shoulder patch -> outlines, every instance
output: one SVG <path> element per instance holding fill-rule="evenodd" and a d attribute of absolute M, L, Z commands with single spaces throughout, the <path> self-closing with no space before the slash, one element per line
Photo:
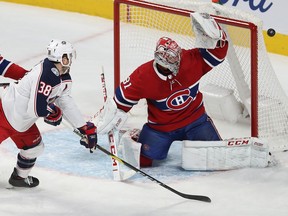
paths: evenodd
<path fill-rule="evenodd" d="M 54 67 L 51 68 L 52 73 L 53 73 L 57 76 L 59 76 L 60 75 L 58 70 Z"/>

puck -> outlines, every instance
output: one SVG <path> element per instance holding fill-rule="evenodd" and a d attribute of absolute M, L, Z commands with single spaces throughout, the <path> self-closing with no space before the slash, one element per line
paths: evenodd
<path fill-rule="evenodd" d="M 276 31 L 274 29 L 270 28 L 267 30 L 267 35 L 271 37 L 273 37 L 276 33 Z"/>

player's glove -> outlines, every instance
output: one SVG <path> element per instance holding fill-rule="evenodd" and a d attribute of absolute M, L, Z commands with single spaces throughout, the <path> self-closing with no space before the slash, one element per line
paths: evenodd
<path fill-rule="evenodd" d="M 94 149 L 97 143 L 97 134 L 96 130 L 97 130 L 96 126 L 92 123 L 91 122 L 87 122 L 86 125 L 83 126 L 79 128 L 78 129 L 81 134 L 85 135 L 84 138 L 81 138 L 80 143 L 82 145 L 91 150 Z"/>
<path fill-rule="evenodd" d="M 215 19 L 208 14 L 206 13 L 201 13 L 195 12 L 190 14 L 192 21 L 192 27 L 194 32 L 196 36 L 195 47 L 205 48 L 212 49 L 219 47 L 224 47 L 227 41 L 227 36 L 225 32 L 221 27 L 215 20 Z"/>
<path fill-rule="evenodd" d="M 61 109 L 53 103 L 47 106 L 47 110 L 48 110 L 50 114 L 44 118 L 44 122 L 46 122 L 46 123 L 51 125 L 56 126 L 60 124 L 62 120 L 62 116 L 63 114 Z"/>

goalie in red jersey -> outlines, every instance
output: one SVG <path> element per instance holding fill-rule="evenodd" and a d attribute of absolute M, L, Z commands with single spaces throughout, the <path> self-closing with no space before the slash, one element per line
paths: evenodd
<path fill-rule="evenodd" d="M 138 142 L 142 144 L 140 159 L 140 167 L 152 166 L 153 160 L 161 160 L 166 158 L 170 147 L 173 141 L 192 140 L 211 141 L 222 140 L 216 129 L 212 121 L 206 113 L 204 107 L 202 94 L 199 90 L 200 78 L 225 60 L 228 48 L 228 43 L 226 34 L 217 22 L 207 14 L 192 13 L 193 30 L 196 35 L 196 42 L 200 48 L 195 48 L 186 50 L 181 48 L 173 39 L 166 37 L 161 37 L 157 43 L 154 53 L 154 59 L 147 62 L 138 67 L 126 80 L 122 82 L 115 92 L 114 101 L 117 107 L 114 119 L 107 124 L 98 124 L 98 129 L 99 133 L 105 133 L 114 126 L 110 122 L 115 122 L 114 127 L 118 127 L 117 123 L 121 118 L 125 120 L 125 114 L 141 99 L 146 99 L 148 107 L 148 122 L 144 124 L 139 136 Z"/>

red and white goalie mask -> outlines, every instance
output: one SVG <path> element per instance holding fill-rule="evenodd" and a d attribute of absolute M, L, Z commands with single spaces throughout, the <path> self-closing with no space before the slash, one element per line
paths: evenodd
<path fill-rule="evenodd" d="M 181 57 L 181 47 L 173 40 L 167 37 L 161 37 L 158 41 L 156 47 L 156 51 L 155 49 L 154 56 L 155 62 L 165 68 L 169 69 L 175 77 L 177 74 L 179 69 Z"/>

